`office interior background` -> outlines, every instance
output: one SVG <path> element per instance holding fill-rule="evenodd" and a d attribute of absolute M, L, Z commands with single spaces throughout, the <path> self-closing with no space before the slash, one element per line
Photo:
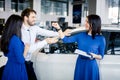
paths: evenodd
<path fill-rule="evenodd" d="M 68 22 L 68 26 L 75 27 L 77 27 L 73 24 L 77 24 L 84 25 L 84 20 L 88 14 L 97 14 L 101 16 L 102 20 L 102 24 L 118 24 L 120 21 L 120 0 L 0 0 L 0 25 L 5 23 L 5 22 L 9 15 L 13 14 L 20 14 L 23 9 L 28 8 L 28 7 L 33 9 L 37 11 L 37 21 L 36 23 L 40 25 L 45 27 L 45 26 L 49 25 L 49 22 L 54 21 L 58 21 L 59 18 L 65 18 L 65 22 Z"/>
<path fill-rule="evenodd" d="M 101 17 L 102 21 L 102 27 L 114 27 L 119 29 L 120 27 L 120 0 L 0 0 L 0 35 L 2 34 L 2 30 L 7 19 L 11 14 L 16 14 L 20 15 L 23 9 L 24 10 L 26 8 L 31 8 L 37 11 L 37 20 L 35 25 L 38 25 L 39 27 L 51 30 L 55 30 L 51 27 L 51 23 L 54 21 L 58 21 L 64 31 L 67 27 L 68 28 L 72 29 L 84 26 L 85 19 L 87 15 L 92 14 L 97 14 Z M 54 55 L 49 54 L 44 56 L 42 53 L 42 56 L 38 55 L 34 57 L 35 64 L 34 65 L 35 71 L 37 75 L 38 80 L 72 80 L 73 74 L 74 60 L 75 62 L 76 56 L 71 54 L 67 55 L 65 54 L 72 53 L 73 53 L 75 48 L 77 48 L 75 43 L 68 44 L 64 44 L 60 42 L 56 43 L 58 44 L 54 44 L 47 47 L 46 48 L 43 52 L 50 53 L 64 53 L 61 55 L 54 54 Z M 101 71 L 101 80 L 119 80 L 120 78 L 119 76 L 120 70 L 120 30 L 117 30 L 117 29 L 112 32 L 113 31 L 107 31 L 102 33 L 105 35 L 107 42 L 106 53 L 105 59 L 99 63 Z M 4 62 L 2 56 L 0 59 L 0 68 L 1 66 L 1 65 L 5 64 L 5 60 Z M 57 69 L 56 66 L 59 67 L 60 70 Z M 56 72 L 60 74 L 61 75 L 57 75 Z M 38 36 L 39 39 L 39 37 L 41 38 L 43 36 Z M 65 73 L 61 73 L 62 70 Z M 50 61 L 47 60 L 48 57 Z M 66 45 L 70 45 L 70 47 L 68 46 Z M 46 61 L 46 62 L 44 61 L 45 59 Z M 62 61 L 61 59 L 62 57 Z M 55 74 L 54 72 L 55 70 Z"/>

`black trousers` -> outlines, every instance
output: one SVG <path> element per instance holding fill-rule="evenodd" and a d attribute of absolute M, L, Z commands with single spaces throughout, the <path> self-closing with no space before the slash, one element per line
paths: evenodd
<path fill-rule="evenodd" d="M 29 61 L 25 61 L 26 68 L 28 76 L 28 80 L 37 80 L 37 78 L 34 71 L 33 66 L 33 62 Z"/>

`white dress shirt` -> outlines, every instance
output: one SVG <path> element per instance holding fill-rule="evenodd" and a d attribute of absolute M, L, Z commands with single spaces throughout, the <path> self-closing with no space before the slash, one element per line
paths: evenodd
<path fill-rule="evenodd" d="M 38 35 L 51 37 L 56 36 L 58 36 L 58 33 L 53 31 L 48 31 L 50 30 L 43 29 L 37 26 L 26 27 L 23 23 L 21 30 L 22 34 L 22 42 L 23 40 L 24 44 L 26 43 L 30 44 L 29 52 L 28 53 L 26 57 L 26 61 L 29 61 L 31 59 L 32 53 L 38 49 L 40 49 L 44 47 L 46 44 L 47 46 L 47 44 L 46 40 L 35 42 L 37 34 Z"/>

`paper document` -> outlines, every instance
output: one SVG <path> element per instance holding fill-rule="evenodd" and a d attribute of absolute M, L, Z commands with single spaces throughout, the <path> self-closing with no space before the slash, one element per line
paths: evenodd
<path fill-rule="evenodd" d="M 83 56 L 91 58 L 91 56 L 87 54 L 87 53 L 81 50 L 77 49 L 73 52 Z"/>

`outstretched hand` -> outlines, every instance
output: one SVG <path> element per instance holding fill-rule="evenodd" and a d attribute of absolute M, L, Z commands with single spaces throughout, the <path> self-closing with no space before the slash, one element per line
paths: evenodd
<path fill-rule="evenodd" d="M 52 23 L 52 26 L 57 29 L 60 29 L 60 27 L 58 23 L 57 22 L 53 22 L 55 23 Z"/>
<path fill-rule="evenodd" d="M 71 34 L 71 29 L 67 29 L 63 32 L 65 36 L 70 36 Z"/>

